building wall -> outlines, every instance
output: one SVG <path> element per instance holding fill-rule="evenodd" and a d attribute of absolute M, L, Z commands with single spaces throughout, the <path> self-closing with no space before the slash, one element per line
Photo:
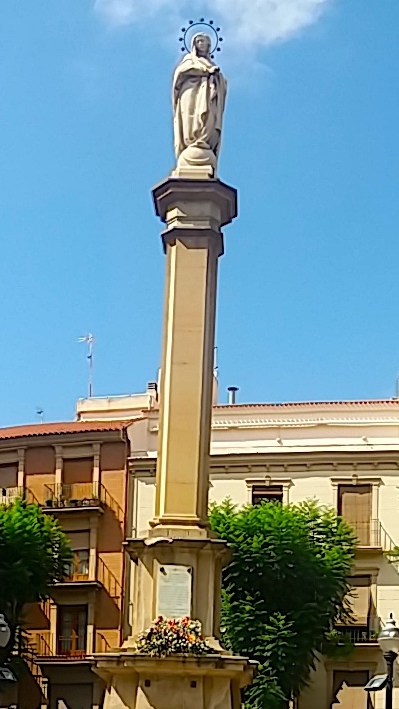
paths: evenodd
<path fill-rule="evenodd" d="M 1 474 L 3 462 L 4 480 L 10 463 L 16 463 L 18 485 L 25 488 L 28 499 L 37 501 L 56 517 L 66 533 L 71 533 L 71 539 L 88 539 L 89 563 L 77 568 L 88 581 L 75 581 L 54 587 L 52 600 L 45 604 L 33 604 L 26 609 L 26 620 L 32 646 L 39 652 L 58 654 L 59 610 L 61 606 L 87 605 L 88 612 L 86 633 L 88 654 L 94 651 L 104 652 L 121 644 L 122 632 L 123 591 L 125 568 L 123 542 L 125 535 L 125 525 L 128 451 L 126 442 L 117 434 L 99 436 L 88 433 L 87 437 L 68 435 L 51 436 L 51 445 L 47 437 L 43 440 L 21 439 L 13 445 L 11 441 L 0 441 L 0 488 L 2 484 Z M 49 700 L 51 709 L 62 699 L 69 708 L 90 709 L 98 703 L 102 684 L 90 670 L 90 664 L 73 663 L 65 656 L 65 662 L 59 660 L 55 665 L 41 664 L 42 674 L 50 679 Z M 60 489 L 64 498 L 67 493 L 78 500 L 79 506 L 56 509 L 56 499 Z M 81 504 L 82 498 L 100 497 L 100 509 Z M 31 692 L 32 705 L 26 704 L 26 698 L 21 696 L 27 709 L 34 709 L 38 703 Z M 50 511 L 46 502 L 50 497 L 53 490 L 53 506 Z"/>
<path fill-rule="evenodd" d="M 399 543 L 399 441 L 397 434 L 399 423 L 399 402 L 369 404 L 365 402 L 358 405 L 326 406 L 318 409 L 310 405 L 289 408 L 267 407 L 219 407 L 214 410 L 212 434 L 209 501 L 221 502 L 228 497 L 239 506 L 251 501 L 251 484 L 282 485 L 284 503 L 295 503 L 308 499 L 316 499 L 321 503 L 337 508 L 339 484 L 359 484 L 366 482 L 372 486 L 372 519 L 381 524 L 381 540 L 386 551 Z M 364 677 L 366 672 L 371 676 L 385 671 L 383 658 L 376 641 L 368 645 L 356 646 L 354 653 L 344 661 L 321 658 L 307 688 L 299 700 L 298 709 L 368 709 L 367 696 L 362 687 L 351 685 L 356 677 Z M 143 537 L 154 512 L 154 494 L 157 439 L 157 419 L 154 411 L 148 421 L 140 423 L 140 434 L 135 452 L 134 428 L 130 435 L 133 451 L 131 466 L 135 480 L 133 503 L 133 533 Z M 390 563 L 378 549 L 372 548 L 358 552 L 353 573 L 372 577 L 371 593 L 378 617 L 384 622 L 392 611 L 399 622 L 399 566 Z M 370 698 L 372 708 L 381 709 L 384 705 L 384 691 Z M 334 681 L 344 677 L 348 678 L 337 691 L 336 702 L 332 704 Z M 399 686 L 395 690 L 394 703 L 399 703 Z"/>

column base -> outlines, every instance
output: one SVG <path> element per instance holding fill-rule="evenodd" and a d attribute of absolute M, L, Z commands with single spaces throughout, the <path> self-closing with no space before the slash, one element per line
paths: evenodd
<path fill-rule="evenodd" d="M 206 655 L 197 657 L 189 656 L 175 656 L 164 658 L 157 658 L 120 651 L 93 656 L 96 664 L 94 671 L 102 678 L 106 685 L 106 690 L 103 709 L 172 709 L 212 709 L 240 709 L 241 703 L 240 689 L 251 683 L 257 664 L 244 658 L 232 656 Z"/>

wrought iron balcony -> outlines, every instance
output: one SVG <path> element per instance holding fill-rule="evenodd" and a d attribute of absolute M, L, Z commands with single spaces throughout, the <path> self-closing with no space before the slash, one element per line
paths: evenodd
<path fill-rule="evenodd" d="M 341 634 L 347 636 L 353 644 L 364 644 L 377 643 L 378 632 L 375 631 L 366 626 L 345 626 L 337 628 Z"/>
<path fill-rule="evenodd" d="M 55 588 L 66 583 L 93 582 L 102 585 L 111 598 L 115 600 L 120 599 L 122 594 L 122 586 L 117 578 L 111 570 L 99 556 L 96 558 L 95 575 L 90 575 L 90 564 L 89 549 L 75 552 L 63 581 L 55 583 Z"/>
<path fill-rule="evenodd" d="M 336 630 L 342 635 L 349 639 L 354 645 L 363 644 L 378 643 L 377 639 L 380 627 L 380 620 L 374 616 L 370 615 L 367 617 L 357 617 L 356 622 L 344 624 L 339 624 L 335 626 Z"/>
<path fill-rule="evenodd" d="M 381 537 L 382 537 L 380 520 L 374 519 L 367 522 L 360 522 L 349 520 L 347 521 L 352 527 L 357 537 L 359 547 L 376 548 L 381 548 Z"/>
<path fill-rule="evenodd" d="M 19 499 L 24 499 L 25 495 L 23 487 L 18 487 L 0 488 L 0 505 L 8 505 L 13 503 Z"/>
<path fill-rule="evenodd" d="M 44 495 L 42 503 L 45 509 L 53 513 L 65 510 L 78 509 L 82 508 L 86 509 L 91 507 L 100 508 L 107 507 L 112 510 L 119 521 L 122 522 L 124 517 L 123 510 L 117 502 L 109 493 L 103 485 L 97 482 L 90 482 L 86 483 L 79 483 L 65 484 L 65 483 L 46 485 L 44 487 Z"/>
<path fill-rule="evenodd" d="M 44 504 L 46 508 L 57 509 L 94 506 L 99 507 L 103 506 L 100 494 L 100 485 L 97 483 L 90 482 L 88 483 L 58 484 L 44 485 Z"/>
<path fill-rule="evenodd" d="M 80 661 L 85 659 L 87 655 L 91 653 L 87 648 L 87 642 L 86 635 L 79 635 L 73 632 L 69 635 L 59 636 L 55 638 L 56 647 L 54 651 L 52 647 L 53 643 L 49 630 L 41 633 L 36 633 L 33 637 L 33 645 L 36 662 L 40 662 L 40 658 L 46 658 L 72 660 Z M 110 645 L 102 633 L 96 631 L 94 646 L 94 652 L 106 653 L 110 648 Z"/>

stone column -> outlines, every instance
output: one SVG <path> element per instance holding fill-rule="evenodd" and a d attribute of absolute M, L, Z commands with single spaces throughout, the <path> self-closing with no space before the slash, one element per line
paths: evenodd
<path fill-rule="evenodd" d="M 98 535 L 98 518 L 90 518 L 89 545 L 89 580 L 96 580 L 97 564 L 97 557 Z"/>
<path fill-rule="evenodd" d="M 93 483 L 93 487 L 92 494 L 100 499 L 100 444 L 95 443 L 97 444 L 93 444 L 93 475 L 92 479 Z"/>
<path fill-rule="evenodd" d="M 172 536 L 181 535 L 181 528 L 192 527 L 205 529 L 207 525 L 209 455 L 212 406 L 214 343 L 218 257 L 223 254 L 223 239 L 220 227 L 230 223 L 237 213 L 237 191 L 216 179 L 193 179 L 169 178 L 154 189 L 153 194 L 157 214 L 167 226 L 162 236 L 166 258 L 166 283 L 162 367 L 160 395 L 160 428 L 156 488 L 156 505 L 153 534 L 160 535 L 159 526 L 166 527 Z"/>
<path fill-rule="evenodd" d="M 21 490 L 23 490 L 25 486 L 25 448 L 18 448 L 18 466 L 17 487 Z"/>
<path fill-rule="evenodd" d="M 57 495 L 62 490 L 60 490 L 62 482 L 63 461 L 62 452 L 62 446 L 55 445 L 55 491 Z"/>
<path fill-rule="evenodd" d="M 127 540 L 125 548 L 136 564 L 133 612 L 133 634 L 121 648 L 96 657 L 95 670 L 107 684 L 104 709 L 241 709 L 240 689 L 251 681 L 255 665 L 244 658 L 232 656 L 218 644 L 222 569 L 229 557 L 227 545 L 210 534 L 208 522 L 209 461 L 212 406 L 214 341 L 218 258 L 223 252 L 222 228 L 236 216 L 236 191 L 217 179 L 201 177 L 195 171 L 195 177 L 186 174 L 169 178 L 154 188 L 153 195 L 157 214 L 166 225 L 162 236 L 166 259 L 166 284 L 160 406 L 160 428 L 157 466 L 155 515 L 146 538 Z M 185 614 L 200 622 L 211 653 L 199 656 L 174 656 L 158 658 L 137 654 L 134 639 L 150 625 L 159 613 L 173 619 Z M 161 578 L 169 572 L 174 575 L 167 591 Z"/>

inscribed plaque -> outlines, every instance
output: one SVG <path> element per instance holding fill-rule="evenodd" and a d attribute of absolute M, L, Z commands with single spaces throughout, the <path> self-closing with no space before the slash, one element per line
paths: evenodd
<path fill-rule="evenodd" d="M 158 573 L 157 614 L 157 615 L 169 618 L 174 618 L 191 617 L 192 578 L 192 571 L 191 567 L 179 565 L 168 565 L 160 566 Z"/>

